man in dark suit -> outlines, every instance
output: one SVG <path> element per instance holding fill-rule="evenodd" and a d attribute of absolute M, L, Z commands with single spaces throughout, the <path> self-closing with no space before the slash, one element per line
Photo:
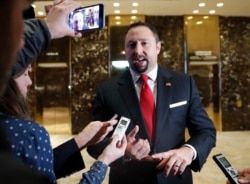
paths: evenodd
<path fill-rule="evenodd" d="M 128 144 L 126 151 L 126 155 L 112 164 L 109 177 L 109 184 L 155 184 L 159 183 L 178 184 L 192 184 L 192 178 L 191 169 L 194 171 L 200 171 L 216 141 L 216 131 L 212 121 L 209 118 L 202 105 L 198 91 L 193 79 L 189 76 L 185 74 L 172 71 L 158 66 L 157 61 L 158 54 L 160 53 L 161 45 L 157 32 L 151 25 L 139 22 L 131 25 L 128 29 L 125 36 L 125 49 L 126 57 L 129 63 L 129 69 L 117 76 L 103 82 L 98 87 L 93 112 L 93 120 L 107 120 L 115 113 L 130 118 L 131 122 L 127 131 L 132 133 L 127 134 Z M 142 84 L 140 77 L 141 74 L 146 74 L 149 78 L 148 82 L 153 94 L 155 106 L 155 117 L 152 117 L 153 137 L 150 138 L 145 119 L 140 103 L 140 95 Z M 89 154 L 96 158 L 109 141 L 107 139 L 96 145 L 87 147 Z M 185 139 L 185 131 L 187 127 L 190 137 Z M 131 132 L 134 127 L 136 128 Z"/>

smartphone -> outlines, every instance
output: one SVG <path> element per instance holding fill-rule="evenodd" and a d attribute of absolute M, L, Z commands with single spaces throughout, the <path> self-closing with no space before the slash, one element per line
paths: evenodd
<path fill-rule="evenodd" d="M 213 156 L 213 159 L 225 175 L 229 180 L 231 184 L 238 184 L 238 175 L 237 171 L 236 171 L 225 157 L 224 155 L 220 153 L 221 154 L 217 154 Z"/>
<path fill-rule="evenodd" d="M 80 31 L 96 29 L 103 29 L 105 26 L 105 18 L 104 5 L 102 4 L 94 4 L 96 5 L 92 5 L 84 7 L 78 8 L 72 11 L 69 15 L 68 23 L 70 28 L 71 28 L 76 31 Z"/>
<path fill-rule="evenodd" d="M 114 136 L 115 134 L 118 135 L 118 140 L 119 140 L 121 141 L 123 137 L 124 136 L 127 129 L 130 123 L 130 119 L 123 116 L 122 115 L 113 133 Z"/>

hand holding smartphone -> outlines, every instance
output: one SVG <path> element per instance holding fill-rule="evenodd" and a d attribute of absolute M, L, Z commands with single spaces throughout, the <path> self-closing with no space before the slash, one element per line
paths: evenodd
<path fill-rule="evenodd" d="M 105 20 L 104 5 L 102 4 L 97 4 L 93 5 L 84 7 L 78 8 L 74 10 L 70 13 L 68 21 L 69 27 L 76 31 L 80 31 L 96 29 L 103 29 L 105 25 Z"/>

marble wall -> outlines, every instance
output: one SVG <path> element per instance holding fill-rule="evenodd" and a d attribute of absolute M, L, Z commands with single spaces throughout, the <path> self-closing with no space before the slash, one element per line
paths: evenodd
<path fill-rule="evenodd" d="M 222 65 L 221 82 L 222 129 L 225 131 L 230 130 L 250 130 L 250 125 L 248 122 L 250 118 L 250 93 L 248 92 L 250 88 L 250 27 L 250 18 L 246 17 L 220 17 L 219 21 L 220 25 L 220 49 Z M 68 50 L 61 49 L 65 52 L 68 52 L 69 56 L 69 81 L 70 105 L 72 125 L 72 133 L 78 133 L 91 119 L 92 104 L 95 94 L 96 85 L 102 80 L 109 78 L 110 74 L 110 47 L 109 38 L 116 35 L 110 35 L 110 29 L 107 27 L 102 30 L 84 32 L 82 38 L 69 39 L 68 44 Z M 158 31 L 162 42 L 162 49 L 159 58 L 159 64 L 165 67 L 184 72 L 185 64 L 184 22 L 182 16 L 145 16 L 145 21 L 154 25 Z M 50 77 L 50 80 L 55 83 L 60 83 L 57 77 Z M 52 97 L 46 96 L 47 100 L 51 99 L 53 101 Z M 64 48 L 66 43 L 59 43 Z M 120 48 L 124 42 L 120 42 Z M 43 72 L 49 75 L 49 72 Z"/>
<path fill-rule="evenodd" d="M 91 114 L 93 101 L 95 93 L 96 85 L 102 80 L 108 78 L 109 74 L 108 44 L 108 33 L 107 29 L 85 32 L 81 38 L 71 39 L 71 64 L 72 68 L 71 75 L 71 105 L 72 127 L 72 133 L 76 133 L 80 131 L 87 123 L 91 121 Z"/>
<path fill-rule="evenodd" d="M 222 65 L 221 81 L 222 81 L 221 101 L 222 111 L 222 128 L 224 131 L 235 130 L 250 130 L 250 63 L 250 17 L 220 17 L 220 49 Z"/>
<path fill-rule="evenodd" d="M 159 58 L 158 63 L 162 66 L 175 70 L 179 71 L 184 72 L 184 25 L 183 16 L 145 16 L 145 21 L 153 25 L 156 29 L 157 30 L 162 43 L 161 53 L 159 54 Z"/>

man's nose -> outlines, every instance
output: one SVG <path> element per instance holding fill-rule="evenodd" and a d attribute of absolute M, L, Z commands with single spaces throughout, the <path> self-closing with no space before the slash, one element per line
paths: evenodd
<path fill-rule="evenodd" d="M 141 54 L 143 50 L 143 48 L 141 44 L 139 43 L 137 43 L 135 49 L 134 50 L 137 54 Z"/>

